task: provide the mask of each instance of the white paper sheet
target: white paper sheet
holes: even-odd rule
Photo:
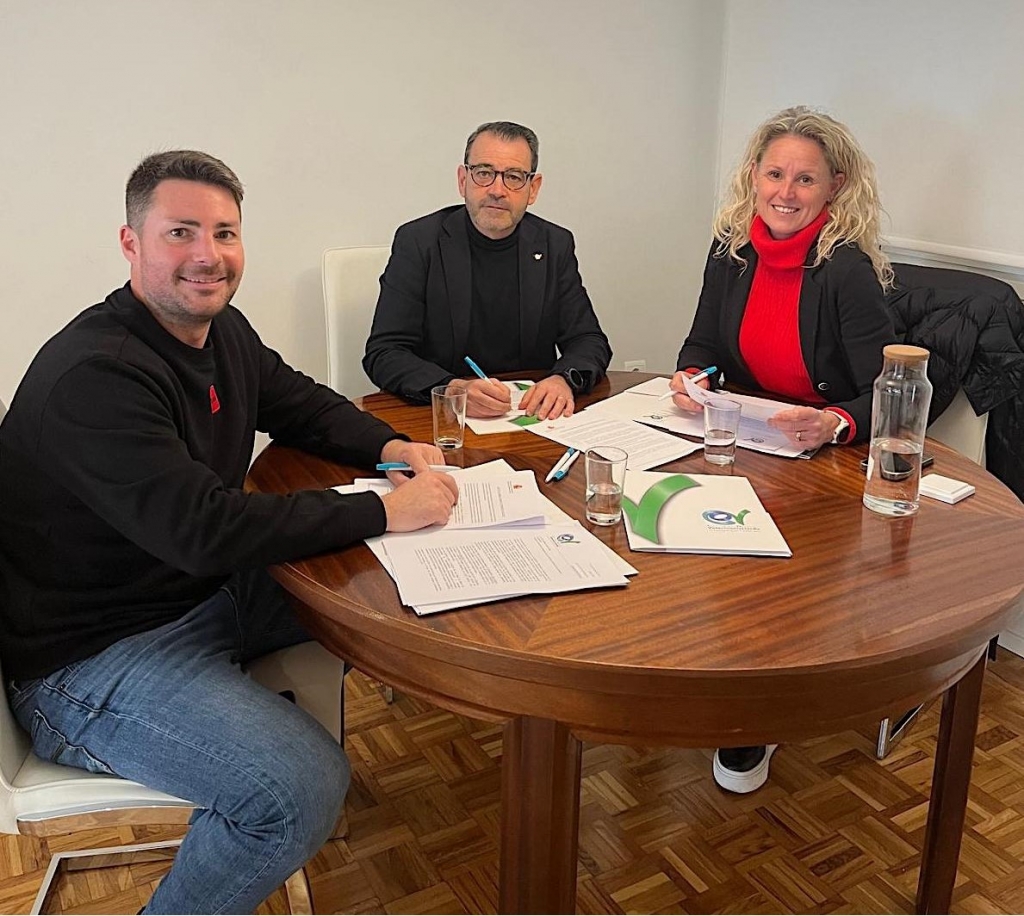
[[[407,606],[457,600],[493,600],[496,595],[554,593],[596,587],[624,586],[628,582],[595,544],[597,540],[580,525],[560,527],[549,526],[539,529],[433,530],[384,541],[384,548],[392,565],[401,599]]]
[[[510,393],[511,401],[510,410],[501,417],[493,418],[466,418],[466,424],[475,434],[482,435],[516,431],[522,429],[512,421],[525,415],[519,407],[521,401],[526,392],[534,383],[528,380],[502,381]]]
[[[597,446],[613,446],[621,448],[627,452],[627,469],[646,470],[687,455],[700,449],[701,445],[661,433],[627,420],[597,412],[591,413],[589,409],[569,418],[545,421],[528,427],[529,431],[567,446],[571,446],[584,450]]]
[[[446,525],[440,526],[450,530],[484,528],[505,525],[540,525],[544,523],[544,509],[533,471],[506,471],[501,476],[467,477],[461,469],[450,472],[459,485],[459,498]],[[382,494],[390,492],[394,487],[389,480],[378,478],[362,478],[355,481],[356,492],[371,490]]]

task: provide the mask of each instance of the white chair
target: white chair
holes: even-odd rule
[[[985,467],[985,439],[988,422],[988,414],[976,415],[962,387],[944,412],[927,428],[927,436],[935,439],[950,447],[981,466]]]
[[[362,370],[361,364],[379,292],[379,279],[387,263],[390,251],[388,246],[328,248],[322,256],[322,272],[328,355],[328,385],[348,397],[358,397],[377,390]]]
[[[377,390],[362,369],[362,361],[379,293],[379,280],[391,255],[389,246],[331,247],[324,251],[322,258],[322,276],[328,356],[328,386],[353,399]],[[390,686],[382,684],[383,694],[388,703],[393,702],[394,694]]]
[[[87,829],[121,826],[186,825],[194,809],[191,803],[119,777],[96,774],[42,760],[32,752],[29,737],[13,718],[0,672],[0,832],[43,838]],[[290,691],[298,705],[315,717],[341,742],[342,738],[343,706],[343,662],[316,642],[309,642],[274,652],[250,664],[249,673],[274,692]],[[166,841],[60,852],[53,854],[30,912],[40,913],[60,866],[75,869],[122,865],[127,862],[152,861],[171,858],[181,839]],[[285,884],[292,913],[311,912],[306,879],[300,870]],[[0,421],[7,411],[0,401]],[[346,830],[343,819],[335,836]]]

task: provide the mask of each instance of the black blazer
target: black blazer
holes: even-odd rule
[[[869,258],[854,245],[837,246],[831,257],[817,267],[811,267],[817,250],[813,245],[808,253],[799,301],[799,333],[803,357],[811,382],[826,402],[847,412],[855,420],[850,442],[869,438],[873,382],[883,366],[882,347],[896,340],[892,319]],[[715,365],[725,372],[726,381],[750,389],[759,388],[740,354],[739,335],[758,255],[750,243],[739,252],[748,262],[744,269],[731,256],[714,257],[717,240],[712,243],[704,274],[704,281],[693,325],[677,357],[677,369]]]
[[[379,387],[417,402],[429,401],[430,387],[470,374],[464,360],[470,326],[472,292],[470,249],[464,205],[449,207],[399,227],[395,235],[391,255],[380,283],[381,289],[362,365],[366,373]],[[541,369],[556,375],[574,368],[583,375],[585,392],[603,377],[611,358],[611,350],[581,280],[571,232],[527,212],[519,225],[520,327],[522,370]],[[488,353],[469,354],[487,371]]]

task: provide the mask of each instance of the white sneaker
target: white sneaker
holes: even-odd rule
[[[752,792],[764,785],[768,777],[770,759],[779,745],[774,744],[766,746],[731,748],[721,748],[716,751],[713,764],[713,773],[715,781],[721,788],[735,793],[744,794]]]

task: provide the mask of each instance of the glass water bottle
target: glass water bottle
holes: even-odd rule
[[[869,457],[863,504],[875,512],[890,516],[904,516],[918,512],[922,454],[933,387],[927,377],[928,349],[908,345],[889,345],[883,348],[884,363],[882,371],[874,383]]]

